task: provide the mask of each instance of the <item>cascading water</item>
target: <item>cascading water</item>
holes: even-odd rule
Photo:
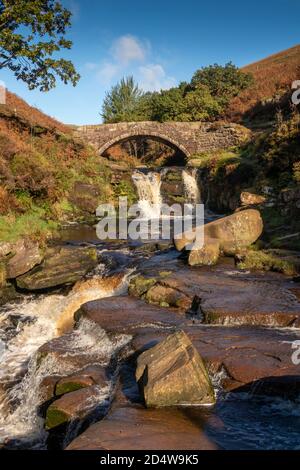
[[[148,219],[156,219],[160,217],[161,205],[162,205],[161,188],[161,178],[160,173],[154,172],[150,172],[144,173],[140,171],[135,171],[132,176],[134,182],[138,192],[139,202],[138,202],[142,217]]]
[[[182,175],[184,185],[186,202],[189,203],[195,204],[199,204],[201,201],[201,196],[197,180],[197,169],[193,169],[190,173],[188,170],[183,170]]]
[[[29,442],[41,447],[47,435],[43,429],[43,421],[37,414],[39,403],[39,385],[45,376],[56,374],[67,375],[73,371],[66,364],[62,364],[50,358],[44,361],[41,367],[37,367],[36,352],[40,346],[62,333],[71,326],[73,315],[80,307],[85,302],[123,293],[126,289],[128,273],[124,276],[118,276],[106,280],[97,276],[91,279],[78,283],[68,295],[53,295],[25,298],[21,303],[7,305],[0,318],[0,325],[3,330],[0,353],[1,360],[0,373],[0,444],[11,439]],[[90,354],[96,349],[98,354],[103,352],[103,362],[108,361],[114,350],[124,343],[124,337],[115,345],[108,338],[103,330],[92,327],[83,322],[78,329],[72,333],[72,343],[70,347],[72,350],[81,349],[82,354]],[[10,332],[9,323],[11,317],[19,319],[17,327],[12,336]],[[109,391],[109,387],[105,390],[99,390],[99,403],[107,398]]]

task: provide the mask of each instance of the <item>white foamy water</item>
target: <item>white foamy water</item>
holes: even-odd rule
[[[19,322],[15,336],[7,341],[2,340],[0,346],[1,361],[0,370],[0,442],[15,438],[32,442],[37,441],[40,447],[46,435],[43,429],[43,420],[36,415],[39,404],[39,386],[44,376],[56,374],[67,375],[73,371],[69,364],[62,361],[57,361],[50,357],[43,361],[41,366],[37,367],[35,354],[38,348],[61,333],[65,325],[69,326],[74,314],[82,304],[88,301],[119,294],[126,291],[128,274],[122,277],[104,280],[96,277],[78,284],[69,295],[50,295],[37,298],[32,297],[18,304],[8,305],[0,318],[0,327],[11,315],[26,319],[27,323]],[[117,341],[110,340],[102,329],[96,327],[88,322],[83,321],[78,329],[67,335],[68,341],[68,354],[89,354],[93,360],[93,355],[97,354],[97,361],[108,362],[112,354],[129,339],[120,336]],[[99,390],[99,402],[104,401],[109,393],[109,383],[107,390]]]
[[[186,202],[188,203],[199,204],[201,201],[201,197],[199,188],[197,180],[197,169],[194,169],[190,171],[190,172],[186,170],[183,170],[182,175],[185,191]]]
[[[161,205],[162,205],[161,188],[161,178],[159,173],[152,172],[144,173],[139,171],[135,171],[132,176],[134,182],[137,189],[139,200],[138,204],[141,210],[142,216],[147,219],[155,219],[160,217]]]

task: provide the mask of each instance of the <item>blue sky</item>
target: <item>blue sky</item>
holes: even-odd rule
[[[157,90],[170,87],[184,80],[189,80],[196,69],[209,64],[218,63],[223,64],[231,60],[239,67],[260,59],[266,56],[300,43],[300,0],[207,1],[189,0],[114,0],[110,1],[92,0],[64,0],[63,2],[73,13],[73,24],[68,36],[74,43],[73,49],[62,55],[72,60],[82,77],[76,88],[59,84],[56,89],[46,93],[27,90],[26,85],[15,80],[9,71],[0,71],[0,80],[4,81],[9,89],[48,114],[66,123],[81,124],[88,124],[100,122],[101,104],[106,91],[123,76],[132,74],[145,90]]]

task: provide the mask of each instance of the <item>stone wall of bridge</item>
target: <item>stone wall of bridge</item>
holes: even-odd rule
[[[185,122],[168,122],[164,123],[152,122],[131,122],[124,123],[81,126],[76,129],[75,133],[96,148],[100,156],[113,145],[134,137],[143,136],[158,140],[180,149],[187,157],[204,152],[227,148],[237,145],[249,137],[249,131],[245,128],[237,124],[216,122],[215,123]]]

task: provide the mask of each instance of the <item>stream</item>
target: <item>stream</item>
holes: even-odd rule
[[[39,411],[40,401],[40,384],[44,378],[53,375],[67,375],[74,371],[67,361],[57,361],[50,357],[39,368],[37,350],[47,342],[60,335],[60,325],[67,312],[76,312],[83,303],[93,300],[127,294],[128,281],[141,267],[148,266],[155,270],[159,264],[163,270],[185,265],[172,247],[162,252],[147,250],[144,243],[102,242],[97,238],[95,228],[87,225],[68,225],[61,231],[60,243],[77,246],[88,245],[96,246],[99,254],[99,264],[83,283],[79,290],[61,289],[51,293],[35,294],[21,294],[18,300],[0,307],[0,447],[18,449],[46,449],[48,445],[48,433],[44,427],[44,419]],[[254,395],[250,392],[237,393],[226,392],[220,387],[217,372],[212,378],[217,396],[217,405],[210,409],[190,407],[184,411],[192,422],[204,422],[207,435],[222,449],[300,449],[300,397],[290,398]],[[120,350],[130,343],[130,336],[123,334],[108,335],[102,328],[96,327],[86,320],[82,320],[68,338],[69,353],[90,356],[93,365],[97,356],[97,364],[108,365],[113,357],[117,357]],[[156,211],[161,202],[159,174],[138,172],[132,175],[138,190],[140,207],[145,217],[152,218],[158,215]],[[91,407],[95,406],[94,422],[102,411],[109,408],[116,378],[112,376],[104,387],[99,387]],[[185,172],[183,176],[187,200],[194,203],[199,202],[201,197],[196,183],[195,176]],[[234,267],[229,263],[224,269],[224,276],[230,276]],[[72,437],[76,437],[76,430],[72,429]],[[245,274],[236,272],[237,277]],[[65,443],[70,442],[70,435]]]

